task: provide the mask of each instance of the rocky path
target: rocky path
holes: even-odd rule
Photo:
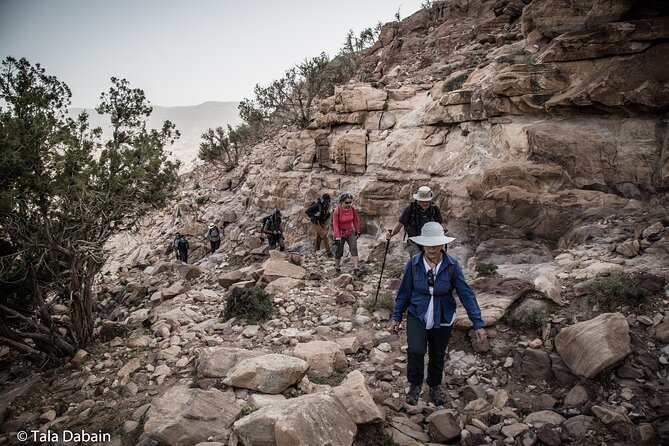
[[[390,309],[368,310],[378,279],[376,262],[365,265],[368,274],[361,281],[347,274],[335,278],[324,256],[273,253],[270,259],[244,267],[220,266],[212,269],[168,261],[130,270],[100,288],[102,306],[109,319],[99,326],[101,343],[78,353],[67,367],[39,374],[40,379],[12,401],[5,421],[3,443],[16,444],[16,432],[27,427],[44,432],[75,430],[109,433],[113,440],[99,444],[185,445],[204,444],[260,444],[273,436],[278,444],[370,444],[355,435],[377,425],[375,437],[401,444],[599,444],[606,442],[657,444],[667,438],[667,341],[666,296],[658,295],[641,308],[600,315],[579,313],[576,305],[554,309],[550,320],[539,329],[521,330],[501,320],[515,300],[513,311],[534,301],[549,302],[529,282],[511,278],[478,279],[473,283],[490,326],[490,346],[473,346],[466,331],[457,331],[450,345],[444,385],[449,400],[444,408],[435,408],[425,390],[417,407],[403,404],[407,385],[405,373],[405,337],[387,332]],[[277,317],[261,323],[221,319],[227,289],[247,286],[263,282],[278,308]],[[398,282],[390,262],[383,285],[382,302]],[[585,357],[573,353],[586,350],[594,343],[598,347]],[[205,257],[200,264],[212,263],[214,259]],[[508,304],[485,304],[506,299]]]

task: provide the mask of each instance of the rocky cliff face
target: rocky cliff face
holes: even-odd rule
[[[256,190],[282,204],[297,196],[304,202],[321,189],[337,192],[348,188],[357,194],[371,232],[391,222],[419,184],[428,184],[437,191],[437,203],[447,212],[451,231],[475,244],[499,236],[499,227],[504,227],[504,238],[536,240],[554,248],[561,239],[582,224],[613,215],[636,217],[648,211],[659,218],[667,214],[669,177],[667,111],[669,101],[669,43],[669,20],[660,2],[596,2],[521,1],[440,2],[400,23],[387,24],[365,60],[368,82],[345,85],[321,103],[318,115],[308,130],[281,136],[279,160],[295,169],[288,174],[278,172],[257,182]],[[274,189],[283,179],[312,187]],[[276,158],[268,153],[266,162],[274,165]]]

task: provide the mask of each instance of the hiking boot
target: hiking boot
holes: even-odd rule
[[[446,399],[440,387],[441,386],[432,386],[434,387],[430,387],[430,395],[435,406],[442,406],[446,403]]]
[[[357,278],[361,278],[363,274],[362,275],[362,271],[358,268],[355,268],[354,270],[354,274]]]
[[[339,277],[337,276],[341,275],[341,268],[335,268],[335,277]]]
[[[408,393],[407,394],[406,399],[406,403],[413,406],[417,405],[419,397],[421,390],[421,386],[419,385],[414,385],[412,384]]]

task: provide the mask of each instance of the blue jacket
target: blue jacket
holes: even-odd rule
[[[482,328],[485,324],[481,317],[481,312],[474,293],[465,280],[464,275],[458,262],[442,250],[443,260],[435,277],[434,302],[435,328],[452,320],[456,309],[456,302],[452,293],[453,287],[457,292],[460,300],[473,324],[474,329]],[[425,269],[423,259],[424,253],[413,257],[407,262],[396,298],[393,317],[395,321],[401,322],[403,313],[407,310],[420,320],[424,321],[430,300],[427,273]],[[454,284],[452,287],[449,271],[450,264],[454,265]]]

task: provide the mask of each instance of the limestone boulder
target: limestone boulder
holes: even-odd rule
[[[361,424],[377,422],[384,420],[385,416],[376,404],[366,384],[365,379],[360,371],[354,370],[348,374],[343,382],[332,390],[332,394],[342,403],[351,419],[357,424]]]
[[[323,376],[330,376],[337,371],[345,368],[348,364],[345,354],[339,345],[333,341],[313,341],[305,343],[298,343],[293,350],[293,355],[298,358],[302,359],[308,363],[310,372]]]
[[[282,277],[288,277],[296,279],[303,279],[306,277],[307,273],[306,269],[290,262],[282,259],[270,257],[271,258],[263,263],[264,272],[261,280],[267,283],[270,283]],[[274,251],[270,252],[274,254]]]
[[[350,84],[342,86],[335,87],[335,109],[337,113],[349,113],[363,111],[382,111],[385,103],[388,97],[388,93],[384,90],[375,88],[368,84]]]
[[[300,381],[304,376],[309,367],[307,362],[295,357],[278,354],[269,354],[248,358],[240,361],[229,371],[224,381],[226,385],[254,390],[270,394],[277,394]]]
[[[246,275],[239,270],[234,270],[227,273],[221,275],[218,279],[218,283],[223,287],[227,289],[228,288],[235,283],[240,282],[246,279]]]
[[[297,397],[262,408],[245,417],[240,419],[234,423],[234,431],[244,446],[275,446],[314,445],[350,446],[357,431],[357,426],[349,416],[346,410],[336,398],[330,395],[318,394],[310,394]]]
[[[427,417],[428,429],[430,436],[435,442],[442,443],[451,443],[458,438],[459,438],[462,430],[456,414],[448,410],[438,410]]]
[[[493,326],[504,316],[511,305],[518,299],[529,292],[534,291],[534,286],[526,281],[515,278],[505,278],[489,277],[487,278],[477,279],[470,284],[477,297],[483,320],[487,326]],[[456,309],[456,319],[454,325],[456,329],[470,329],[472,325],[463,306],[459,303]]]
[[[293,289],[297,289],[304,286],[304,280],[295,279],[290,277],[281,277],[270,283],[265,289],[268,293],[273,294],[280,292],[285,293]]]
[[[240,348],[226,347],[207,347],[200,350],[197,368],[197,376],[201,378],[222,378],[226,377],[229,371],[238,363],[246,359],[255,357],[260,355],[260,353]]]
[[[590,379],[623,360],[631,351],[630,345],[629,326],[626,317],[619,313],[605,313],[593,319],[570,326],[560,331],[556,338],[556,349],[561,358],[575,375],[583,378]]]
[[[225,441],[229,437],[232,425],[242,411],[243,406],[238,404],[233,392],[222,392],[216,389],[205,390],[189,388],[180,384],[169,389],[162,397],[154,398],[147,413],[147,417],[144,427],[144,432],[147,436],[160,444],[170,446],[189,446],[212,439],[221,441]]]
[[[187,280],[191,280],[196,278],[203,274],[206,270],[198,266],[182,263],[176,266],[177,272],[183,279]]]

